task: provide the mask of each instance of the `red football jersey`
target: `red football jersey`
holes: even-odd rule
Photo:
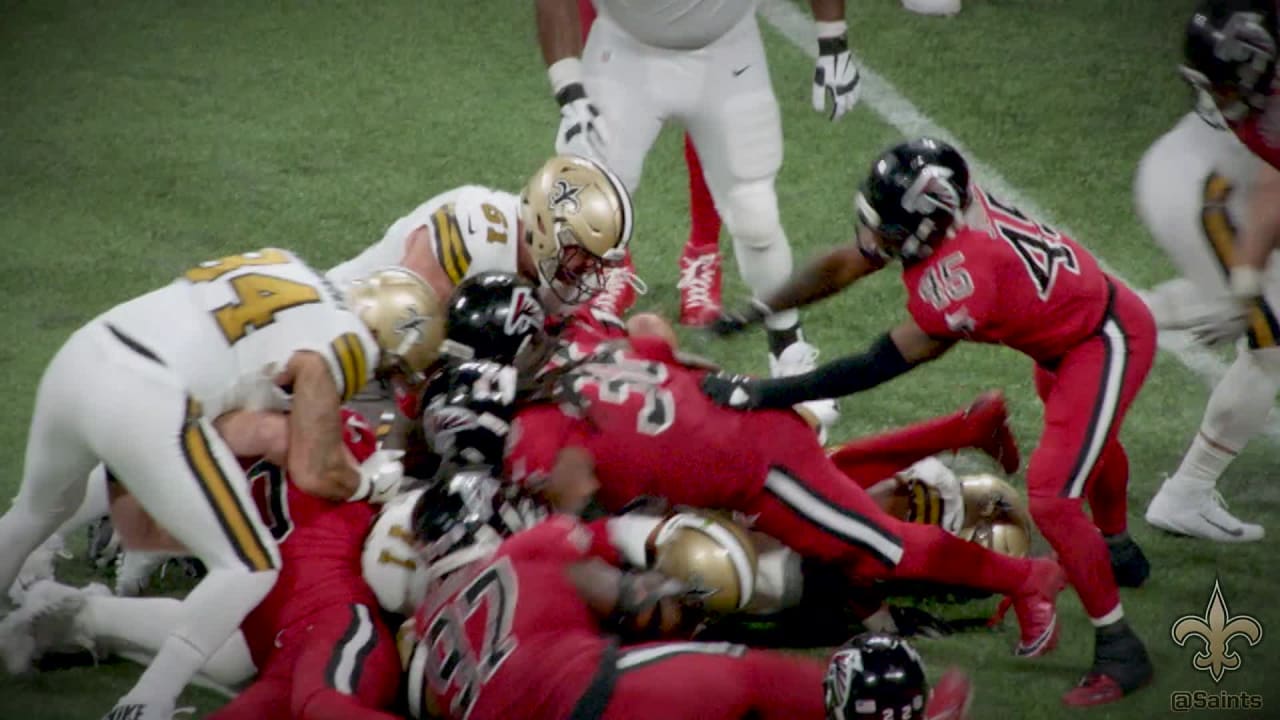
[[[582,447],[592,454],[601,486],[595,498],[606,508],[614,512],[635,498],[645,495],[667,497],[670,501],[701,507],[721,507],[726,495],[753,484],[762,484],[780,443],[744,443],[745,438],[770,437],[774,440],[793,432],[815,444],[813,432],[796,413],[786,409],[745,413],[717,406],[699,389],[706,370],[684,366],[675,359],[671,346],[657,337],[633,338],[613,348],[597,347],[595,354],[569,371],[568,379],[578,402],[543,403],[520,408],[512,425],[505,459],[508,478],[534,488],[551,471],[561,447]],[[570,354],[580,362],[587,354],[571,334]]]
[[[566,566],[597,555],[616,563],[615,551],[609,550],[603,521],[586,526],[567,515],[557,515],[504,541],[491,557],[446,579],[429,594],[415,617],[416,645],[409,663],[408,696],[415,717],[433,717],[429,709],[454,720],[530,717],[569,717],[596,671],[609,641],[601,632],[598,619],[567,576]]]
[[[1261,159],[1275,168],[1280,169],[1280,94],[1274,91],[1266,109],[1259,113],[1252,113],[1242,121],[1236,122],[1228,121],[1228,125],[1240,141]]]
[[[1006,345],[1042,362],[1053,361],[1097,331],[1109,304],[1111,279],[1101,270],[1095,258],[1076,241],[990,195],[975,185],[972,192],[989,220],[987,227],[967,227],[939,243],[928,258],[905,267],[902,275],[908,294],[907,308],[918,325],[932,336]]]
[[[255,661],[260,668],[273,649],[277,634],[318,610],[337,604],[364,603],[377,608],[376,598],[363,579],[360,560],[364,539],[377,512],[377,507],[364,502],[334,502],[305,493],[289,481],[281,468],[263,460],[252,465],[247,471],[253,496],[260,515],[279,545],[282,563],[278,579],[272,590],[245,620],[242,627]],[[356,412],[343,410],[344,441],[357,460],[362,461],[374,452],[376,445],[375,433]]]

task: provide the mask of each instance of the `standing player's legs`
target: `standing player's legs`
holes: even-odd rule
[[[109,409],[100,407],[104,400],[95,387],[88,387],[91,378],[100,377],[98,350],[90,329],[81,329],[72,335],[51,361],[39,383],[26,448],[21,486],[13,505],[0,519],[0,589],[8,590],[14,583],[26,559],[81,507],[85,497],[87,477],[98,460],[86,438],[84,425]]]
[[[1066,354],[1052,371],[1037,367],[1036,384],[1045,406],[1045,430],[1030,460],[1027,475],[1029,509],[1036,524],[1054,550],[1096,630],[1095,658],[1092,670],[1081,685],[1063,698],[1070,705],[1086,705],[1113,701],[1146,683],[1152,669],[1142,644],[1125,621],[1107,539],[1082,508],[1086,497],[1100,504],[1093,508],[1095,518],[1110,531],[1124,532],[1116,508],[1100,505],[1114,500],[1126,492],[1128,464],[1116,440],[1126,411],[1142,386],[1154,358],[1156,331],[1150,313],[1131,291],[1120,285],[1116,290],[1113,307],[1096,336]],[[1133,544],[1121,535],[1121,543]]]
[[[235,456],[200,412],[199,404],[184,391],[166,368],[130,349],[113,349],[108,355],[112,383],[106,397],[118,417],[130,420],[95,423],[90,442],[117,479],[136,497],[142,508],[208,568],[208,573],[183,601],[181,616],[150,665],[118,706],[137,705],[161,710],[171,704],[208,658],[234,634],[247,613],[259,603],[275,582],[280,561],[276,546],[257,514],[248,492],[248,483]]]
[[[293,667],[291,699],[292,717],[296,720],[393,720],[397,716],[381,711],[393,705],[400,685],[401,671],[400,661],[392,635],[380,619],[378,609],[362,604],[353,604],[329,609],[308,620],[304,645]]]
[[[679,261],[680,323],[689,326],[702,326],[708,324],[718,316],[721,310],[722,262],[719,250],[719,239],[722,223],[704,176],[702,164],[690,135],[685,135],[684,151],[689,178],[690,234]]]
[[[1182,276],[1160,285],[1145,297],[1162,329],[1184,327],[1205,315],[1232,302],[1226,278],[1242,217],[1239,200],[1248,193],[1247,180],[1260,162],[1225,133],[1215,131],[1190,114],[1144,153],[1135,181],[1135,204],[1146,227]],[[1146,510],[1146,522],[1167,531],[1227,542],[1260,540],[1264,534],[1262,526],[1242,522],[1225,510],[1215,489],[1218,480],[1241,449],[1261,431],[1280,386],[1280,352],[1273,347],[1280,330],[1275,327],[1275,308],[1280,300],[1280,283],[1271,269],[1261,304],[1251,324],[1247,348],[1240,348],[1235,362],[1214,388],[1198,432],[1176,472],[1164,482]]]
[[[826,664],[816,659],[751,649],[728,643],[671,642],[624,647],[618,654],[616,681],[602,720],[637,720],[655,718],[702,720],[791,720],[822,720],[825,716],[823,682]]]

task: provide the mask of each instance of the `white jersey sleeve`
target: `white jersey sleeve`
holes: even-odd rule
[[[379,242],[367,248],[359,255],[329,270],[326,277],[340,286],[384,267],[399,265],[405,255],[408,237],[419,228],[425,226],[430,230],[434,254],[440,266],[455,285],[471,275],[487,271],[515,272],[519,200],[517,196],[479,186],[463,186],[431,198],[392,224]]]

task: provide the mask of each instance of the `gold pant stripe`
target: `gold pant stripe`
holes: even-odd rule
[[[344,397],[344,402],[351,399],[364,385],[369,375],[369,367],[367,355],[360,339],[355,333],[348,333],[349,341],[352,348],[352,354],[354,359],[355,377],[355,383],[349,395]]]
[[[216,459],[202,426],[198,421],[200,410],[198,403],[189,397],[187,415],[182,432],[182,448],[189,466],[195,475],[219,522],[242,562],[254,571],[265,571],[274,568],[274,563],[266,546],[256,532],[252,523],[233,490],[231,484]]]
[[[1229,179],[1214,173],[1205,182],[1201,218],[1203,231],[1224,274],[1228,274],[1232,263],[1237,235],[1237,230],[1229,215],[1228,201],[1234,188]],[[1275,313],[1268,303],[1262,298],[1250,312],[1248,336],[1250,348],[1274,347],[1280,334],[1280,326]]]

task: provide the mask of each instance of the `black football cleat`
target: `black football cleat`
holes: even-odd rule
[[[1117,583],[1120,587],[1133,588],[1141,587],[1150,574],[1150,565],[1142,550],[1131,537],[1126,534],[1115,540],[1109,538],[1107,542],[1114,576]]]
[[[1150,683],[1153,676],[1153,667],[1142,642],[1123,620],[1113,625],[1096,630],[1095,657],[1092,668],[1082,678],[1076,687],[1064,694],[1062,700],[1065,705],[1072,707],[1087,707],[1115,702]]]

